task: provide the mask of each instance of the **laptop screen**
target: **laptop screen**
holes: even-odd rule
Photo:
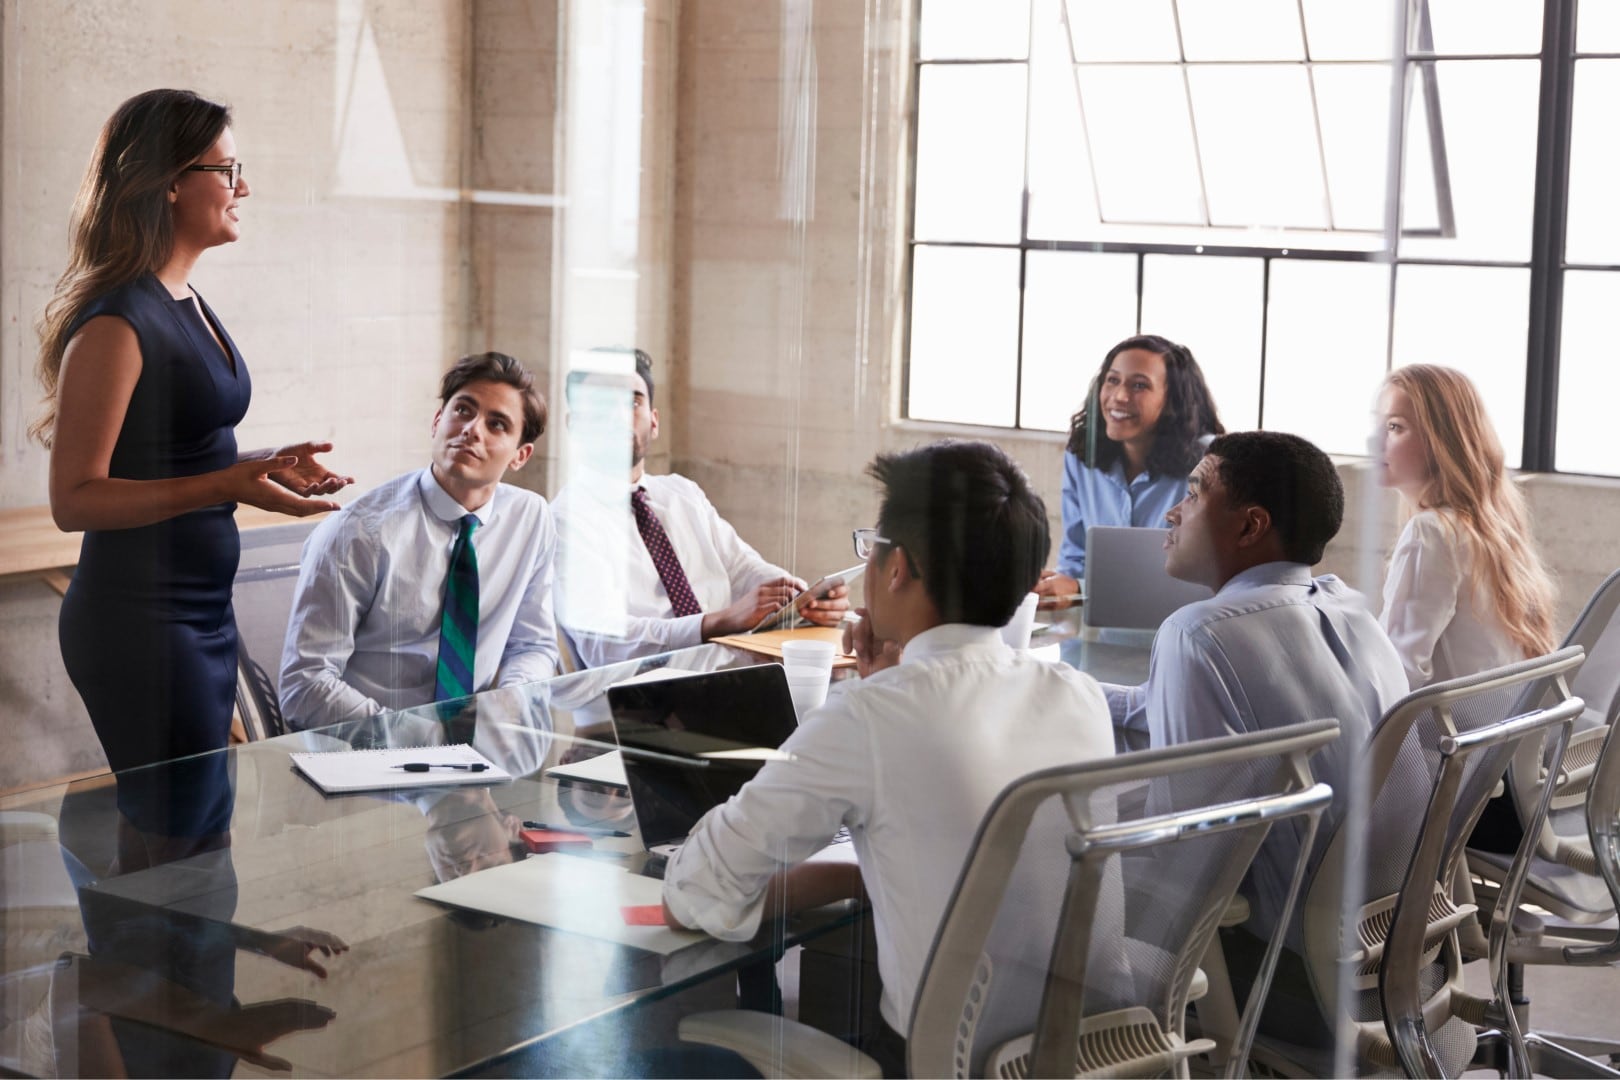
[[[760,770],[762,759],[731,756],[728,752],[778,748],[794,730],[797,722],[782,666],[763,664],[736,669],[622,684],[607,690],[616,735],[623,753],[626,781],[644,844],[649,847],[683,839],[701,816],[733,795]]]
[[[1083,614],[1087,627],[1144,630],[1156,630],[1169,615],[1186,604],[1209,598],[1213,594],[1208,587],[1172,578],[1167,570],[1164,544],[1169,530],[1159,528],[1094,526],[1087,529],[1084,603]]]

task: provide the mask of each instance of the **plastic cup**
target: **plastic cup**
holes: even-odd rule
[[[816,681],[795,681],[790,679],[789,686],[790,695],[797,718],[802,720],[805,714],[824,703],[828,695],[829,679],[823,678]]]
[[[788,640],[782,646],[784,666],[790,676],[796,672],[818,672],[825,678],[830,676],[837,650],[833,643],[819,640]]]
[[[1040,598],[1038,594],[1030,592],[1023,598],[1011,619],[1000,631],[1003,640],[1011,649],[1028,650],[1035,615]]]

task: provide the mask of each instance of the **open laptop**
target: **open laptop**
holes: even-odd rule
[[[1092,526],[1087,531],[1083,614],[1086,627],[1098,629],[1156,630],[1171,613],[1185,605],[1214,595],[1208,587],[1175,579],[1166,571],[1164,543],[1169,530],[1154,528]]]
[[[737,793],[796,728],[796,717],[783,668],[775,663],[616,685],[606,691],[616,735],[622,752],[624,775],[644,845],[652,856],[668,856],[705,813]]]

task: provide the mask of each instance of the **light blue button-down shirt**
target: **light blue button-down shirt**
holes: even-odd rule
[[[1352,768],[1379,717],[1409,690],[1401,659],[1362,597],[1333,575],[1313,579],[1308,565],[1276,561],[1246,570],[1230,579],[1213,598],[1184,606],[1168,618],[1155,636],[1147,682],[1137,687],[1104,685],[1115,725],[1139,740],[1143,732],[1155,747],[1327,718],[1339,720],[1340,738],[1312,758],[1314,776],[1335,788],[1334,816],[1343,810]],[[1303,825],[1277,829],[1261,851],[1251,876],[1258,932],[1267,934],[1276,923]],[[1414,790],[1414,813],[1421,813],[1426,791]],[[1323,821],[1324,837],[1333,822]]]
[[[1062,516],[1063,536],[1057,566],[1058,572],[1080,580],[1084,577],[1086,529],[1092,526],[1163,527],[1166,513],[1184,498],[1187,488],[1187,476],[1160,476],[1144,471],[1127,483],[1122,459],[1106,470],[1089,467],[1073,451],[1065,451],[1062,493]]]

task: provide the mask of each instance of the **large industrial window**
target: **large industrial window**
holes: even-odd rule
[[[1062,431],[1108,346],[1133,332],[1157,332],[1190,345],[1205,369],[1228,427],[1295,430],[1335,453],[1363,453],[1375,387],[1389,366],[1431,360],[1467,370],[1484,392],[1512,463],[1582,472],[1620,472],[1595,414],[1607,368],[1608,312],[1620,309],[1620,216],[1609,184],[1616,154],[1603,107],[1620,93],[1620,22],[1611,5],[1583,4],[1577,53],[1572,0],[1413,0],[1408,6],[1323,0],[921,0],[918,23],[911,279],[904,401],[910,419]],[[1569,273],[1563,245],[1568,194]]]

